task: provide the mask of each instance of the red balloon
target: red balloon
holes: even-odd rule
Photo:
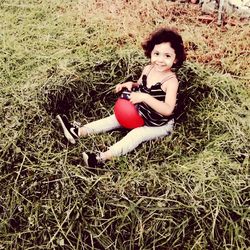
[[[134,105],[128,100],[120,98],[116,101],[114,108],[114,112],[117,119],[120,124],[124,127],[130,129],[140,127],[144,125],[144,121],[142,117],[139,115],[138,111]]]

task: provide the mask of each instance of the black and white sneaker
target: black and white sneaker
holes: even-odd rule
[[[78,132],[79,128],[77,126],[70,123],[65,115],[59,116],[61,115],[57,115],[56,117],[59,121],[63,129],[64,134],[68,141],[74,144],[76,143],[75,139],[79,138]]]
[[[83,159],[85,163],[86,166],[93,167],[93,168],[96,167],[100,167],[104,165],[104,163],[101,159],[99,154],[87,152],[83,152]]]

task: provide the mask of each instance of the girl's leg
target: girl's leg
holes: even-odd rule
[[[80,136],[84,136],[90,134],[94,134],[102,132],[105,132],[120,127],[120,125],[117,120],[114,114],[108,117],[89,123],[84,126],[80,128],[79,128],[74,125],[70,123],[65,115],[59,116],[61,115],[57,115],[57,119],[58,119],[62,127],[64,134],[68,141],[74,144],[76,141]]]
[[[164,137],[171,134],[173,130],[174,121],[172,120],[165,125],[160,127],[149,127],[145,126],[133,129],[121,140],[110,147],[108,151],[101,153],[100,157],[105,161],[110,159],[113,157],[117,156],[124,155],[129,152],[136,148],[138,145],[145,141],[151,140]]]
[[[96,134],[103,132],[105,132],[118,128],[122,127],[121,126],[117,120],[114,114],[112,115],[107,117],[84,125],[83,127],[79,128],[78,134],[80,135],[78,136],[83,136],[87,135]]]

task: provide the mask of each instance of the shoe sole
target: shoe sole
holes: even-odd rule
[[[84,151],[82,154],[85,165],[89,167],[88,160],[88,156]]]
[[[75,144],[76,142],[75,140],[70,133],[66,127],[61,117],[59,116],[61,115],[57,115],[56,117],[59,121],[63,129],[64,134],[67,139],[70,143]]]

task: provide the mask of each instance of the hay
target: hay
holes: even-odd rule
[[[109,1],[91,1],[86,5],[54,0],[35,5],[30,2],[25,5],[17,1],[4,1],[1,5],[1,14],[5,17],[1,59],[1,86],[0,175],[0,249],[209,249],[247,249],[250,245],[249,236],[249,92],[246,73],[248,68],[244,57],[237,57],[237,63],[231,64],[237,53],[244,54],[246,45],[240,32],[249,33],[248,27],[229,27],[227,32],[221,34],[216,26],[203,27],[196,18],[200,11],[194,7],[160,1],[137,1],[115,2],[118,9],[106,7]],[[156,24],[167,22],[181,26],[187,46],[190,50],[187,63],[178,73],[181,83],[181,98],[183,102],[173,137],[144,144],[131,154],[109,162],[104,168],[94,170],[83,166],[81,151],[88,149],[103,149],[122,137],[119,131],[82,139],[76,146],[68,145],[55,119],[57,113],[67,113],[72,121],[75,120],[83,123],[111,113],[116,96],[113,91],[114,84],[129,79],[137,79],[141,68],[146,62],[139,50],[139,40]],[[219,44],[227,49],[218,66],[214,48]],[[237,39],[229,39],[233,47],[228,47],[229,36],[237,31]],[[131,24],[139,36],[134,36],[126,27]],[[127,22],[116,23],[123,15],[128,18]],[[204,44],[212,33],[214,37],[212,43]],[[137,18],[131,14],[139,10],[143,13]],[[164,6],[170,12],[158,15]],[[179,20],[171,20],[179,14]],[[191,39],[197,46],[191,47]],[[97,15],[103,16],[102,23]],[[194,33],[200,39],[193,39]],[[190,33],[192,29],[200,32]],[[90,13],[95,8],[95,15]],[[206,33],[208,38],[201,38]],[[213,59],[208,61],[208,54]],[[229,68],[232,75],[227,74]]]

